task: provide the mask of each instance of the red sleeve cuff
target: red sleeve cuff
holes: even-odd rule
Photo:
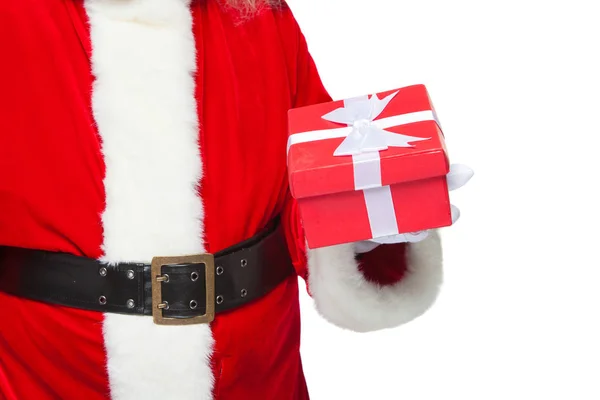
[[[359,264],[359,269],[362,273],[367,281],[384,286],[392,285],[402,280],[405,275],[407,270],[406,253],[407,243],[400,243],[396,244],[383,244],[368,252],[356,255],[357,260]]]

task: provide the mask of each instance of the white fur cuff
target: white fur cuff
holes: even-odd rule
[[[356,253],[352,244],[347,244],[308,250],[309,286],[318,311],[326,319],[337,326],[359,332],[365,332],[395,327],[408,322],[418,317],[428,310],[436,300],[442,280],[442,254],[440,237],[438,231],[431,231],[428,238],[420,242],[408,244],[406,276],[398,283],[388,286],[381,286],[366,280],[355,258]]]

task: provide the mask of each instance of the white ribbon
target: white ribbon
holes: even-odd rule
[[[399,234],[398,226],[390,185],[381,187],[363,190],[363,195],[365,200],[372,237],[376,238]]]
[[[287,147],[288,153],[291,145],[336,138],[346,138],[338,148],[334,154],[339,156],[341,151],[345,153],[346,147],[345,142],[354,143],[354,137],[347,139],[354,130],[358,131],[358,135],[362,135],[361,130],[365,133],[365,140],[357,141],[359,146],[357,150],[350,149],[350,155],[367,151],[367,146],[372,146],[381,150],[391,147],[412,147],[411,142],[431,139],[409,136],[384,130],[388,128],[424,121],[438,121],[433,110],[428,110],[391,116],[386,118],[374,119],[382,113],[383,109],[373,117],[353,119],[344,123],[348,126],[338,128],[317,130],[295,133],[289,136]],[[374,95],[371,101],[364,101],[365,97],[344,100],[344,107],[327,114],[321,118],[340,113],[350,113],[357,107],[361,108],[362,112],[369,113],[374,104],[385,102],[384,107],[389,103],[388,96],[381,101]],[[360,106],[352,106],[351,103],[360,103]],[[381,144],[383,139],[386,144]]]
[[[394,147],[414,147],[411,142],[427,140],[432,139],[411,136],[387,131],[384,129],[418,122],[429,121],[437,121],[435,113],[431,110],[402,114],[385,118],[377,119],[398,92],[397,91],[380,100],[376,94],[369,98],[365,96],[344,100],[344,106],[321,117],[326,120],[348,126],[344,127],[296,133],[291,135],[288,140],[287,151],[296,144],[335,138],[346,137],[334,152],[334,156],[352,155],[354,170],[354,182],[355,190],[363,190],[373,238],[382,237],[399,234],[390,186],[382,186],[380,157],[379,151]]]
[[[346,124],[352,129],[334,153],[334,156],[354,155],[369,152],[385,150],[390,146],[395,147],[412,147],[411,142],[431,139],[411,136],[390,132],[378,126],[374,123],[375,119],[382,113],[393,98],[397,95],[397,91],[380,100],[376,94],[369,98],[365,96],[344,100],[344,107],[339,108],[321,117],[329,121],[342,124]]]

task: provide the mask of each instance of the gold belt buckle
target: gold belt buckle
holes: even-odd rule
[[[151,268],[152,304],[152,312],[154,323],[158,325],[181,325],[204,324],[212,322],[215,317],[215,275],[214,256],[211,254],[202,254],[198,255],[167,257],[154,257],[152,261]],[[177,264],[196,264],[205,266],[206,309],[205,314],[193,317],[183,318],[171,318],[162,316],[164,309],[169,308],[162,298],[162,285],[168,278],[162,274],[162,267]]]

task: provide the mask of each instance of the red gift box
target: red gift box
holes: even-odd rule
[[[309,248],[316,248],[397,234],[437,228],[451,225],[451,214],[446,176],[450,168],[443,133],[425,85],[415,85],[395,90],[361,97],[289,110],[288,173],[291,193],[297,201],[304,230]]]

